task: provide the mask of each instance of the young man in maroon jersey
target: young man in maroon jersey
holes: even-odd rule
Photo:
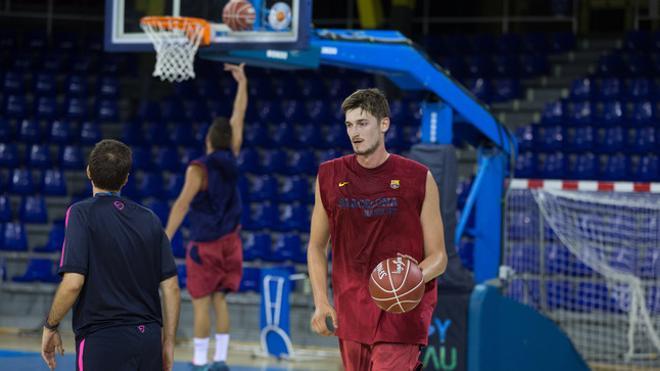
[[[444,272],[447,262],[437,186],[429,170],[419,163],[387,152],[385,148],[385,135],[390,125],[389,106],[385,97],[377,88],[354,91],[342,104],[347,132],[355,154],[325,162],[320,166],[317,179],[308,253],[308,268],[313,291],[315,310],[311,320],[312,331],[325,336],[337,334],[344,367],[347,371],[378,370],[416,370],[422,367],[418,360],[421,346],[427,344],[428,330],[437,297],[435,278]],[[383,311],[373,302],[368,291],[369,274],[381,260],[402,255],[418,261],[426,284],[426,290],[422,300],[416,308],[404,314],[394,314]],[[327,287],[327,247],[332,240],[332,282],[335,310],[328,300]],[[326,317],[331,317],[334,331],[326,325]]]

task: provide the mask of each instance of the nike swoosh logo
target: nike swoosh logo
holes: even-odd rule
[[[341,187],[345,186],[346,185],[350,183],[348,182],[339,182],[338,186]]]

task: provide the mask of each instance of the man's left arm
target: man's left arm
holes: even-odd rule
[[[424,259],[418,264],[422,271],[425,283],[429,282],[437,277],[445,271],[447,264],[447,257],[444,239],[444,228],[440,210],[439,193],[437,185],[429,170],[426,177],[425,195],[420,218],[422,227],[424,244]]]

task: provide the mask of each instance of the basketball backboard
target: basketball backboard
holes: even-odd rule
[[[140,19],[145,16],[162,16],[166,15],[203,18],[217,25],[212,34],[211,45],[205,49],[213,51],[244,49],[303,49],[308,46],[311,23],[311,0],[245,0],[251,3],[255,11],[254,30],[237,32],[233,32],[222,26],[222,15],[224,7],[231,0],[106,0],[105,23],[105,50],[110,51],[153,51],[153,45],[140,27]]]

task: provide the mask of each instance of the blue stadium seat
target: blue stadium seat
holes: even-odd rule
[[[605,100],[613,100],[620,99],[623,95],[623,85],[622,81],[618,78],[612,77],[603,78],[598,85],[595,96],[600,99]]]
[[[203,100],[192,100],[184,104],[184,115],[187,120],[195,122],[210,122],[212,119],[207,103]]]
[[[267,174],[280,173],[284,173],[287,164],[286,160],[287,160],[286,152],[277,149],[275,150],[268,150],[263,152],[261,159],[261,169],[263,173]]]
[[[119,78],[112,76],[101,76],[99,79],[97,92],[99,96],[103,98],[116,99],[120,96],[120,91]]]
[[[22,119],[30,115],[25,96],[21,95],[9,95],[4,97],[4,110],[6,118]]]
[[[660,248],[656,247],[651,247],[640,252],[641,255],[639,259],[640,259],[639,271],[642,278],[649,279],[658,279],[660,276]]]
[[[52,73],[42,72],[38,73],[34,79],[34,93],[38,96],[55,96],[57,89],[57,83],[55,77]]]
[[[635,78],[626,81],[628,82],[625,85],[625,95],[628,99],[637,101],[641,101],[649,99],[655,92],[655,86],[652,80],[645,78]]]
[[[64,72],[68,69],[69,65],[69,54],[65,52],[53,52],[43,59],[41,69],[46,72],[54,74]]]
[[[314,154],[311,150],[299,150],[297,151],[291,151],[288,156],[285,171],[287,174],[292,175],[301,174],[312,175],[316,174],[317,170],[316,160]]]
[[[180,170],[179,157],[177,149],[174,147],[160,147],[156,149],[156,153],[154,163],[156,169],[170,171],[174,172]]]
[[[26,270],[22,275],[13,277],[12,280],[16,282],[26,283],[33,282],[56,283],[60,281],[59,276],[54,274],[55,262],[49,259],[30,259]]]
[[[243,256],[246,261],[253,261],[257,259],[260,259],[269,254],[271,250],[271,237],[269,233],[257,233],[243,232],[243,250],[244,248]]]
[[[18,146],[14,143],[0,143],[0,166],[7,168],[13,168],[17,167],[20,163],[21,159],[18,152]]]
[[[309,213],[306,204],[281,204],[279,207],[279,216],[280,214],[279,222],[274,227],[278,230],[285,232],[290,231],[306,231],[309,227]]]
[[[247,206],[249,210],[246,216],[248,217],[247,223],[244,223],[246,230],[251,230],[272,229],[278,222],[278,217],[279,213],[276,205],[269,202],[262,203],[254,203]]]
[[[260,147],[266,146],[270,147],[270,138],[268,130],[268,126],[257,123],[253,123],[245,125],[243,138],[244,142],[244,146],[249,147],[262,146]]]
[[[157,199],[152,199],[146,203],[145,202],[145,206],[151,210],[158,217],[164,229],[165,225],[166,226],[170,210],[170,208],[167,202]]]
[[[279,187],[277,199],[281,202],[306,202],[309,196],[310,186],[305,177],[297,176],[290,176],[283,179]]]
[[[278,123],[284,121],[284,117],[281,109],[281,105],[278,104],[274,101],[258,100],[255,104],[255,111],[249,110],[247,116],[253,116],[249,112],[253,112],[255,116],[250,118],[256,119],[264,123]]]
[[[261,171],[259,155],[257,151],[253,148],[248,148],[244,147],[241,151],[237,159],[237,163],[239,168],[242,172],[255,173],[260,173]]]
[[[270,175],[262,175],[253,177],[249,183],[249,188],[248,199],[251,201],[267,201],[274,200],[277,194],[278,184],[277,180],[274,176]]]
[[[4,242],[2,245],[2,250],[15,251],[27,251],[28,247],[27,234],[24,227],[22,223],[15,222],[5,223],[2,229],[3,238]]]
[[[50,123],[50,142],[60,144],[66,144],[70,142],[72,137],[70,125],[68,121],[62,120],[55,120]]]
[[[181,265],[177,265],[177,276],[179,287],[183,289],[187,287],[187,272],[186,265],[184,264],[179,264]]]
[[[203,151],[199,148],[195,147],[187,147],[189,148],[185,148],[180,158],[180,168],[183,169],[187,168],[191,161],[197,159],[203,155]],[[240,168],[240,163],[239,166]]]
[[[540,161],[539,168],[539,174],[542,178],[551,179],[562,179],[566,171],[566,159],[563,152],[554,152],[552,153],[548,153],[543,156],[539,156]]]
[[[36,118],[41,119],[49,120],[59,117],[59,110],[57,104],[56,98],[51,96],[42,96],[36,98],[34,110]]]
[[[548,151],[559,150],[563,148],[563,144],[565,136],[564,127],[557,125],[536,125],[533,127],[534,131],[534,137],[535,143],[539,149]]]
[[[596,141],[596,145],[594,148],[598,151],[606,153],[612,153],[623,150],[625,146],[626,142],[626,138],[625,133],[622,127],[618,126],[612,126],[614,127],[600,128],[597,132]]]
[[[531,212],[523,211],[515,211],[507,214],[507,238],[514,241],[523,241],[529,236],[534,234],[534,232],[538,227],[538,221]]]
[[[539,260],[539,250],[538,246],[527,244],[512,243],[510,246],[510,251],[507,257],[507,264],[518,274],[527,273],[538,274],[540,265]]]
[[[496,49],[495,44],[495,39],[492,34],[478,34],[466,40],[469,45],[469,50],[474,53],[490,54],[494,53]]]
[[[597,179],[598,175],[598,165],[596,156],[592,153],[588,152],[586,153],[582,153],[570,155],[568,157],[568,178],[573,179]]]
[[[125,143],[131,146],[141,145],[145,145],[145,135],[143,131],[142,125],[142,121],[138,120],[124,123],[122,127],[121,140]]]
[[[321,143],[321,148],[326,149],[331,149],[335,148],[340,149],[351,149],[352,145],[349,139],[344,124],[331,124],[325,128],[325,133],[324,137],[325,141]]]
[[[148,144],[154,145],[158,145],[162,146],[171,144],[169,141],[169,137],[167,131],[167,127],[162,123],[151,122],[143,123],[142,128],[144,138],[148,138]]]
[[[570,90],[570,96],[572,100],[576,101],[585,100],[589,100],[595,95],[596,87],[591,78],[587,77],[583,78],[577,79],[572,82]]]
[[[138,189],[138,179],[134,173],[129,175],[128,181],[121,191],[121,195],[130,199],[133,201],[140,203],[142,199],[140,193]]]
[[[168,199],[174,199],[178,197],[183,186],[185,181],[185,176],[182,174],[172,174],[168,179],[164,189],[165,193],[165,197]]]
[[[629,247],[621,246],[611,253],[608,263],[608,266],[617,271],[621,273],[628,274],[635,274],[637,271],[636,250]]]
[[[301,256],[304,255],[300,236],[296,233],[285,233],[274,237],[272,245],[271,261],[282,262],[288,261],[297,262],[301,260]]]
[[[73,145],[66,145],[61,147],[60,151],[59,162],[61,168],[65,170],[76,170],[81,171],[84,167],[84,158],[81,150],[79,146]]]
[[[73,33],[63,32],[57,32],[53,37],[53,47],[56,49],[60,49],[64,50],[68,52],[72,52],[76,50],[79,46],[79,42],[78,35]]]
[[[586,125],[592,123],[593,109],[591,102],[587,101],[580,101],[578,102],[574,102],[571,106],[568,119],[570,123],[581,125]]]
[[[299,123],[305,120],[306,116],[306,110],[304,106],[303,101],[297,100],[293,100],[289,99],[282,102],[282,112],[284,119],[287,123]]]
[[[492,97],[492,101],[497,102],[502,102],[511,100],[516,99],[521,97],[522,91],[520,84],[520,80],[513,78],[503,78],[501,79],[497,79],[492,81],[493,91]]]
[[[27,162],[29,167],[34,168],[42,169],[46,169],[51,167],[53,163],[50,154],[50,150],[48,145],[33,144],[29,147],[28,152],[28,160]]]
[[[9,197],[5,194],[1,194],[3,195],[0,195],[0,223],[5,223],[9,222],[14,219],[13,218],[13,212],[11,204]]]
[[[88,85],[86,76],[80,75],[71,75],[66,82],[65,88],[65,92],[67,96],[71,97],[86,98],[88,94]]]
[[[607,125],[616,125],[621,124],[626,116],[626,106],[621,101],[616,100],[612,101],[607,101],[599,105],[597,110],[596,119],[599,123]]]
[[[645,125],[652,124],[654,120],[655,112],[655,108],[653,104],[649,101],[643,100],[645,101],[638,101],[634,103],[631,115],[631,122],[636,125]]]
[[[569,260],[571,255],[570,251],[563,245],[556,243],[551,243],[545,246],[545,274],[551,275],[560,274],[572,274],[569,264]]]
[[[269,125],[269,132],[270,144],[276,148],[287,147],[294,147],[296,140],[293,125],[289,123],[281,123],[277,125]]]
[[[65,236],[65,230],[64,223],[60,222],[55,222],[52,227],[48,235],[48,240],[44,246],[36,247],[32,250],[35,252],[44,253],[60,252],[62,248]]]
[[[138,186],[138,193],[140,197],[145,198],[152,197],[159,198],[163,198],[164,194],[163,179],[161,173],[157,172],[158,173],[144,173],[140,182]]]
[[[271,90],[275,97],[282,99],[294,99],[300,97],[300,91],[294,74],[289,73],[281,71],[276,77],[271,77],[270,80],[271,86]]]
[[[46,204],[44,197],[36,195],[29,195],[22,198],[21,205],[19,210],[19,214],[20,218],[23,223],[34,223],[43,224],[48,222],[48,216]]]
[[[325,150],[318,152],[317,159],[317,163],[321,163],[337,158],[341,157],[343,155],[342,152],[335,148],[330,148],[332,149]]]
[[[617,306],[617,304],[613,296],[609,293],[606,285],[601,283],[587,282],[579,282],[576,295],[575,308],[571,308],[581,311],[596,312],[602,312],[604,311],[609,312],[614,311]]]
[[[162,120],[176,122],[178,122],[186,120],[183,102],[180,98],[172,96],[167,98],[161,103],[160,107]],[[152,121],[161,121],[159,120],[149,120]]]
[[[566,103],[560,100],[548,103],[544,107],[541,116],[542,123],[551,124],[563,124],[568,115],[566,107]]]
[[[623,60],[620,55],[616,54],[607,54],[600,57],[597,64],[596,73],[601,76],[606,77],[617,77],[622,75],[623,71],[624,64]]]
[[[208,130],[210,126],[210,124],[206,123],[199,123],[199,124],[195,126],[195,132],[194,137],[197,144],[199,146],[202,148],[205,148],[205,141]]]
[[[473,55],[465,58],[466,66],[466,75],[474,79],[481,79],[492,76],[491,65],[492,67],[492,60],[486,56],[480,55]]]
[[[566,134],[564,142],[565,149],[573,151],[590,151],[593,149],[594,141],[594,128],[588,124],[583,126],[577,126],[567,127],[565,131]]]
[[[599,164],[599,175],[602,179],[607,180],[622,180],[627,179],[627,175],[628,163],[627,158],[624,154],[618,153],[620,154],[607,155],[603,156]]]
[[[489,80],[482,78],[477,78],[475,79],[470,79],[466,80],[465,84],[468,90],[478,99],[482,101],[487,103],[491,102],[492,96],[492,88]]]
[[[133,159],[133,170],[149,170],[153,169],[151,154],[151,148],[147,147],[132,147]]]
[[[24,142],[29,143],[39,143],[43,141],[43,132],[41,126],[38,121],[25,119],[21,121],[19,129],[19,139]]]
[[[315,123],[328,117],[328,109],[326,101],[322,100],[308,100],[305,105],[307,118],[312,122]]]
[[[45,49],[48,45],[47,36],[45,32],[37,31],[32,31],[27,34],[24,40],[24,45],[28,50],[33,49],[31,50],[38,49]]]
[[[506,33],[495,39],[495,51],[504,54],[514,54],[518,52],[520,47],[521,40],[519,35],[514,33]]]
[[[543,55],[547,53],[549,49],[549,45],[548,40],[545,34],[541,33],[531,32],[533,33],[526,33],[521,35],[520,40],[520,50],[524,52],[536,55]]]
[[[540,54],[524,54],[520,56],[520,71],[519,73],[521,77],[533,77],[543,75],[549,73],[549,67],[546,55]]]
[[[54,196],[67,196],[67,189],[66,180],[61,170],[55,169],[46,169],[43,173],[42,187],[42,191],[45,195]]]
[[[84,145],[92,145],[96,143],[102,139],[102,135],[100,127],[98,123],[94,121],[83,121],[80,126],[80,143]]]
[[[189,124],[185,123],[177,123],[172,126],[171,130],[168,131],[169,135],[169,142],[178,146],[188,147],[189,146],[193,146],[197,144],[194,137]],[[244,135],[244,143],[245,141],[245,133]]]
[[[527,279],[513,278],[510,282],[506,291],[506,295],[520,302],[523,302],[535,308],[540,307],[540,285],[538,280],[534,279]]]
[[[142,101],[138,109],[137,117],[145,121],[160,121],[161,117],[161,109],[160,105],[156,102],[152,101]]]
[[[322,80],[319,75],[315,75],[314,77],[310,77],[303,80],[301,84],[301,96],[306,99],[319,99],[324,98],[326,94],[324,85]]]
[[[632,179],[642,181],[650,182],[660,180],[660,167],[659,163],[658,158],[655,154],[649,154],[640,156],[635,156],[631,159],[631,163],[630,174]]]
[[[520,67],[518,57],[518,55],[497,55],[493,57],[493,76],[509,79],[519,76]]]
[[[259,293],[261,285],[260,272],[260,267],[243,267],[243,273],[239,289],[240,292],[252,292]]]
[[[21,168],[13,169],[11,180],[9,186],[9,192],[22,195],[27,195],[31,194],[35,192],[37,188],[33,180],[32,174],[29,170]]]
[[[16,71],[8,71],[4,74],[3,85],[2,89],[5,94],[17,94],[22,95],[25,91],[25,80],[22,72]]]
[[[651,39],[649,33],[645,31],[628,31],[625,35],[623,43],[623,49],[633,51],[633,52],[646,51],[650,49],[651,43]]]
[[[9,121],[4,118],[0,117],[0,143],[10,143],[16,136],[16,129],[15,125],[12,125]]]
[[[96,105],[96,116],[100,121],[107,122],[115,122],[119,120],[119,110],[118,105],[116,100],[112,99],[100,99]]]
[[[87,102],[86,99],[76,97],[72,97],[65,100],[65,117],[69,119],[75,120],[79,120],[87,118],[88,112]]]
[[[316,148],[320,145],[322,140],[321,135],[321,131],[319,125],[315,123],[310,123],[306,124],[295,126],[295,133],[294,137],[297,139],[299,148],[303,147],[307,147]]]
[[[624,72],[627,76],[634,77],[647,77],[651,75],[651,64],[649,59],[647,55],[643,54],[630,54],[627,59],[625,64],[624,62]]]
[[[647,126],[645,127],[628,129],[628,137],[626,149],[630,152],[644,153],[645,152],[653,152],[658,148],[657,135],[660,131],[652,126]]]

